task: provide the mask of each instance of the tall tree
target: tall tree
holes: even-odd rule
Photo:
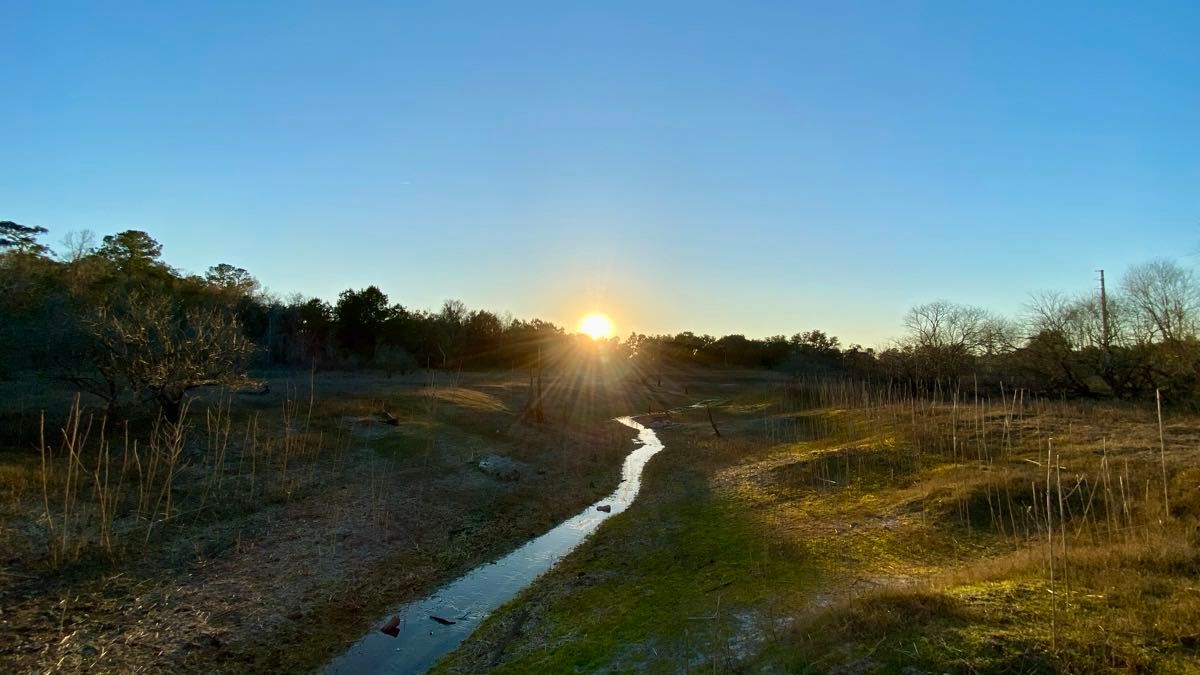
[[[0,221],[0,252],[10,250],[20,253],[42,255],[49,253],[49,248],[36,241],[39,236],[48,232],[46,228],[38,226],[27,226],[11,221]]]
[[[243,295],[251,295],[259,289],[259,282],[245,269],[224,263],[209,267],[205,275],[205,282],[220,289]]]
[[[96,252],[97,257],[107,262],[124,275],[127,281],[142,281],[149,277],[164,279],[171,274],[169,268],[161,261],[162,245],[145,232],[138,230],[127,230],[116,234],[105,236]]]
[[[357,355],[369,360],[373,359],[376,347],[391,310],[388,300],[388,296],[377,287],[373,285],[361,290],[347,289],[341,293],[334,310],[339,340],[344,348]]]

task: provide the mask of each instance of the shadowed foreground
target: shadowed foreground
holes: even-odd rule
[[[249,396],[211,392],[191,402],[179,435],[152,420],[130,420],[127,444],[124,424],[105,423],[85,398],[78,416],[71,417],[72,394],[29,382],[12,383],[24,408],[4,413],[11,423],[0,460],[0,548],[6,553],[0,573],[0,598],[7,641],[0,647],[0,662],[11,671],[50,669],[302,670],[319,666],[369,630],[386,610],[538,535],[614,489],[633,433],[610,420],[619,413],[647,405],[643,388],[586,364],[545,374],[540,405],[545,422],[529,420],[531,393],[527,374],[388,377],[291,371],[268,374],[270,394]],[[503,475],[479,470],[486,457],[502,457],[514,470]],[[41,443],[38,409],[45,409],[45,441]]]

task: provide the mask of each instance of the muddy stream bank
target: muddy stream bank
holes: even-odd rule
[[[632,504],[640,489],[642,471],[649,459],[664,448],[654,430],[624,416],[616,421],[638,431],[638,446],[624,460],[620,483],[612,494],[587,507],[583,511],[496,561],[482,565],[425,597],[402,605],[378,622],[385,630],[376,628],[327,665],[325,673],[422,673],[465,640],[492,611],[511,599],[575,548],[606,519],[623,511]]]

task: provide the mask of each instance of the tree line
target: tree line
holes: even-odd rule
[[[247,270],[228,264],[213,265],[202,275],[188,274],[164,262],[161,245],[144,231],[130,230],[97,239],[89,233],[72,233],[57,253],[41,242],[46,229],[0,220],[0,375],[29,369],[71,383],[112,403],[131,393],[157,401],[170,415],[175,413],[188,389],[209,384],[247,384],[245,373],[250,366],[300,365],[328,368],[376,367],[391,373],[407,373],[419,367],[460,368],[528,367],[557,357],[579,340],[549,321],[516,319],[484,310],[468,310],[460,301],[449,300],[437,311],[414,310],[393,302],[376,286],[343,291],[333,304],[317,298],[271,296]]]
[[[1032,295],[1023,316],[1008,319],[978,307],[938,301],[912,308],[904,318],[905,335],[880,350],[847,344],[819,330],[756,339],[738,335],[632,335],[598,344],[540,319],[522,320],[449,300],[433,312],[396,303],[377,286],[344,290],[333,302],[296,295],[284,299],[268,294],[246,269],[218,263],[199,276],[176,269],[162,259],[162,246],[144,231],[128,230],[98,239],[88,232],[68,234],[57,252],[42,242],[47,229],[0,220],[0,375],[31,369],[95,394],[112,405],[132,395],[158,403],[169,417],[176,415],[188,389],[209,384],[250,384],[246,372],[251,366],[300,365],[322,368],[378,368],[392,375],[422,368],[462,369],[529,368],[552,364],[578,351],[602,349],[613,358],[626,359],[648,373],[678,366],[775,368],[798,376],[846,376],[930,389],[1006,384],[1048,394],[1137,398],[1162,390],[1179,399],[1200,396],[1200,286],[1193,271],[1171,261],[1156,261],[1132,267],[1112,293],[1073,296],[1050,292]]]
[[[988,389],[1021,388],[1044,395],[1128,399],[1153,397],[1160,393],[1179,400],[1200,398],[1200,277],[1191,269],[1169,260],[1155,260],[1130,267],[1115,290],[1072,295],[1055,291],[1032,293],[1019,317],[1004,317],[981,307],[939,300],[912,307],[903,318],[905,334],[878,350],[855,344],[843,347],[838,339],[819,330],[755,340],[736,334],[719,338],[687,332],[676,335],[632,335],[625,346],[649,362],[764,367],[810,376],[837,376],[906,386],[921,390],[960,390],[968,386]]]

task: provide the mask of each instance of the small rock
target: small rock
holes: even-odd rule
[[[611,506],[606,504],[604,505],[599,505],[595,508],[599,511],[604,512],[611,512]]]
[[[480,460],[478,467],[481,471],[502,480],[519,480],[524,465],[507,457],[492,454],[487,456]]]
[[[386,625],[381,628],[381,632],[394,638],[398,636],[399,632],[399,623],[400,621],[398,616],[393,616]]]

